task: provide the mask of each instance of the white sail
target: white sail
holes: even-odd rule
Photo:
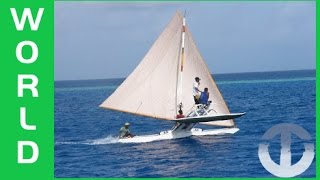
[[[177,112],[178,101],[182,101],[184,113],[194,107],[194,102],[192,92],[192,88],[195,76],[201,78],[200,90],[206,87],[209,89],[210,99],[213,102],[211,106],[214,110],[209,114],[228,114],[230,113],[215,83],[192,38],[192,36],[187,26],[185,29],[185,43],[183,67],[183,78],[181,78],[181,49],[182,41],[183,19],[178,11],[158,38],[138,66],[116,90],[116,91],[101,104],[100,107],[154,118],[170,120],[175,119]],[[207,122],[202,124],[224,126],[234,126],[233,120],[227,120],[223,121]],[[179,93],[180,98],[177,97]]]

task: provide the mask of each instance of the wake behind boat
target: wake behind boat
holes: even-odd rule
[[[209,135],[232,134],[239,130],[236,126],[234,119],[240,117],[246,113],[230,113],[230,112],[223,98],[193,40],[191,33],[186,25],[185,17],[182,16],[180,12],[177,12],[137,67],[115,91],[112,95],[107,98],[100,106],[103,108],[144,116],[176,122],[174,127],[170,130],[153,135],[137,136],[129,138],[120,138],[118,142],[148,142],[158,140],[182,138],[194,135],[196,136]],[[193,127],[199,123],[212,126],[219,126],[224,127],[219,129],[204,130]],[[210,101],[207,100],[203,103],[198,102],[204,91],[209,98],[210,94]],[[195,86],[196,90],[204,88],[203,92],[194,92]],[[184,110],[186,114],[181,114]],[[194,79],[198,84],[195,85]],[[181,116],[177,116],[180,112]]]

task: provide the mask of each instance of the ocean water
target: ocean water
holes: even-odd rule
[[[173,123],[165,121],[152,119],[108,110],[99,109],[98,105],[103,102],[124,79],[73,81],[61,81],[55,82],[55,170],[55,177],[275,177],[261,166],[258,155],[258,145],[263,142],[261,138],[266,131],[273,126],[280,123],[291,123],[299,125],[309,132],[312,138],[308,143],[315,143],[316,129],[315,125],[316,114],[315,107],[316,89],[315,70],[271,72],[227,74],[215,75],[214,78],[231,112],[247,112],[247,115],[235,120],[240,131],[232,135],[190,137],[181,139],[157,141],[147,143],[125,144],[117,143],[115,136],[117,135],[120,128],[126,121],[132,123],[131,131],[138,135],[155,134],[161,131],[170,129]],[[303,141],[296,136],[292,135],[291,153],[293,165],[299,161],[304,151]],[[271,158],[278,164],[280,160],[280,135],[270,141],[269,149]],[[315,158],[309,168],[298,177],[315,177]],[[213,128],[206,126],[197,126],[204,129]]]

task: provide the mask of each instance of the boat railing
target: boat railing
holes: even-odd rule
[[[213,109],[209,109],[210,105],[210,103],[208,104],[196,104],[186,113],[186,117],[194,117],[203,116],[209,114],[212,110],[214,111]]]

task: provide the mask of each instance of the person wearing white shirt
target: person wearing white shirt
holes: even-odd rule
[[[196,82],[193,83],[193,95],[195,103],[195,104],[199,104],[200,103],[199,100],[201,92],[199,89],[200,84],[200,80],[202,80],[198,77],[196,77],[195,80]]]

